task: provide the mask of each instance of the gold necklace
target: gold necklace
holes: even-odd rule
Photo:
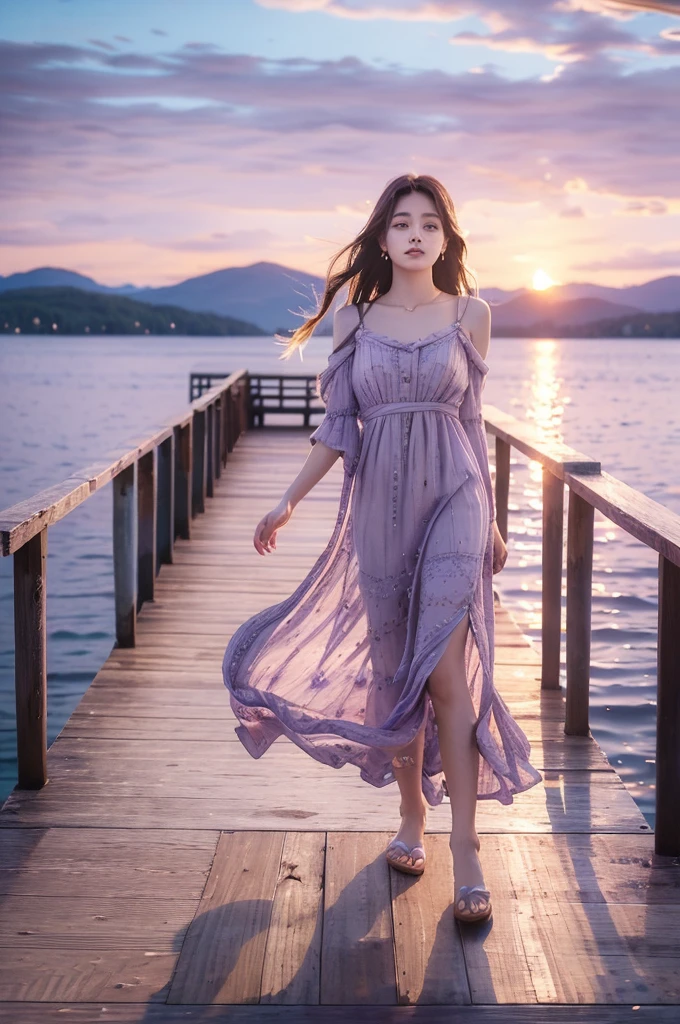
[[[431,304],[437,301],[440,296],[449,293],[440,292],[437,296],[431,300],[419,303],[411,307],[399,304],[391,303],[382,303],[375,300],[374,304],[384,305],[388,308],[401,308],[409,312],[411,312],[423,305]]]

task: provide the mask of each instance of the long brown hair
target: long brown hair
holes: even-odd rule
[[[276,337],[278,341],[287,345],[280,358],[287,359],[306,342],[316,326],[329,309],[338,291],[349,282],[348,299],[347,304],[358,304],[374,300],[389,291],[392,283],[392,262],[381,258],[380,238],[386,235],[397,201],[404,195],[415,191],[425,193],[431,198],[440,217],[447,244],[443,260],[438,258],[433,267],[433,283],[439,290],[453,295],[476,294],[477,288],[471,284],[469,273],[465,266],[466,246],[458,225],[453,203],[447,189],[434,177],[410,173],[391,180],[381,194],[367,223],[352,242],[342,248],[331,260],[327,274],[324,292],[318,311],[312,315],[288,338]]]

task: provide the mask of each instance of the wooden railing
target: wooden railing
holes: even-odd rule
[[[248,373],[249,393],[248,427],[264,427],[266,413],[293,415],[302,415],[302,426],[310,427],[310,418],[313,413],[323,414],[324,408],[316,393],[316,375],[285,375]],[[200,396],[204,390],[212,386],[214,381],[227,375],[216,373],[195,373],[190,374],[190,401]]]
[[[2,556],[14,555],[15,678],[17,723],[18,787],[32,790],[46,784],[46,715],[47,701],[46,670],[46,569],[48,529],[113,480],[113,546],[116,647],[135,647],[136,615],[144,601],[153,600],[155,581],[161,563],[172,563],[175,538],[191,539],[191,520],[205,511],[207,497],[212,497],[214,483],[247,422],[248,374],[242,370],[230,375],[149,436],[107,454],[104,459],[0,513],[0,540]]]
[[[560,687],[561,596],[563,561],[563,516],[565,484],[569,491],[566,548],[566,685],[565,734],[588,735],[594,509],[659,554],[659,580],[657,665],[656,790],[655,852],[663,855],[680,856],[680,624],[680,516],[601,470],[600,463],[557,442],[542,440],[537,429],[491,406],[483,407],[486,431],[495,437],[497,522],[500,533],[507,539],[511,447],[542,464],[542,688],[551,689]]]
[[[161,563],[171,561],[175,537],[190,538],[192,518],[202,512],[237,437],[253,419],[249,396],[253,376],[242,370],[227,377],[192,402],[188,410],[150,436],[0,514],[0,537],[3,555],[13,554],[16,658],[17,737],[20,788],[39,788],[46,782],[46,606],[45,569],[48,527],[62,518],[113,479],[116,646],[135,646],[136,615],[143,601],[153,599],[155,578]],[[569,488],[566,548],[566,689],[565,734],[588,735],[594,509],[659,553],[659,575],[655,850],[659,854],[680,855],[680,614],[680,517],[601,470],[601,463],[559,442],[544,440],[533,426],[490,406],[483,407],[486,431],[495,438],[497,519],[500,532],[507,539],[511,447],[541,464],[543,477],[542,582],[542,689],[560,688],[560,673],[564,489]]]

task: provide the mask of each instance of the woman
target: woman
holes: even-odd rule
[[[253,544],[261,556],[275,549],[277,536],[296,506],[342,454],[344,474],[338,517],[330,542],[302,584],[288,599],[259,613],[237,629],[224,654],[223,673],[239,723],[236,732],[251,756],[259,757],[278,736],[285,735],[319,761],[338,767],[350,762],[358,766],[363,780],[377,787],[397,781],[401,796],[401,827],[385,852],[391,866],[406,873],[422,874],[426,858],[423,842],[427,806],[441,803],[445,787],[451,803],[455,917],[469,922],[490,916],[492,896],[484,884],[475,822],[476,800],[494,798],[505,804],[542,779],[529,762],[530,745],[493,685],[493,573],[501,570],[508,554],[496,522],[481,404],[490,334],[490,310],[483,300],[473,297],[464,265],[466,249],[447,190],[433,177],[406,175],[389,182],[362,232],[332,260],[320,309],[290,337],[284,358],[305,342],[344,284],[349,286],[349,303],[334,313],[334,348],[318,385],[327,412],[310,438],[313,447],[304,466],[277,506],[256,526]]]

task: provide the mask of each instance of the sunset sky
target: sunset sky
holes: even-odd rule
[[[0,76],[2,91],[0,138],[0,274],[58,265],[87,274],[106,284],[164,285],[217,269],[266,260],[324,275],[330,255],[355,235],[387,180],[406,171],[434,174],[449,188],[468,245],[470,265],[481,287],[528,287],[538,270],[554,281],[626,285],[680,271],[680,18],[591,0],[125,0],[3,0],[0,21]]]

